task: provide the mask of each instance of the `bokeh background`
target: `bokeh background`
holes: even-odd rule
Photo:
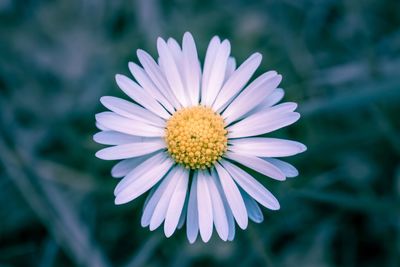
[[[249,1],[227,0],[168,1],[154,0],[123,1],[89,0],[80,1],[72,0],[57,1],[31,0],[24,1],[0,0],[0,266],[103,266],[170,266],[400,266],[400,2],[395,0],[348,0]],[[109,175],[113,163],[99,160],[93,155],[101,146],[91,140],[95,131],[94,114],[103,110],[98,99],[104,95],[122,96],[113,79],[116,73],[128,74],[127,61],[137,61],[135,50],[141,47],[156,56],[156,37],[181,39],[185,31],[193,32],[202,60],[210,37],[217,35],[231,40],[233,55],[241,62],[256,50],[263,54],[263,61],[258,74],[273,68],[284,75],[282,86],[286,91],[285,101],[297,101],[302,118],[297,124],[278,132],[278,136],[299,140],[308,146],[308,152],[289,159],[300,171],[299,177],[280,182],[258,177],[281,201],[281,210],[274,212],[263,209],[265,220],[262,224],[251,223],[246,231],[238,230],[234,242],[223,243],[215,236],[207,245],[200,242],[191,245],[187,242],[184,229],[168,239],[164,237],[162,229],[152,232],[139,226],[144,197],[126,205],[118,206],[113,205],[113,189],[117,182]]]

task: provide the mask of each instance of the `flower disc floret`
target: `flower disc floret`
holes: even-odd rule
[[[178,111],[168,120],[165,132],[165,139],[168,151],[172,158],[178,163],[183,165],[187,168],[194,169],[205,169],[214,165],[215,162],[220,159],[227,149],[227,131],[224,124],[223,118],[208,107],[199,106],[184,108]]]

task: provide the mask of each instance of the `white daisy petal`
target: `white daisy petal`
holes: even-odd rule
[[[142,214],[141,221],[141,225],[142,227],[146,227],[150,225],[150,222],[152,217],[154,213],[154,211],[171,179],[167,179],[167,176],[166,178],[162,180],[158,186],[157,185],[152,188],[149,193],[144,204],[143,212]]]
[[[241,118],[244,115],[262,102],[278,85],[281,82],[282,76],[277,74],[275,71],[270,71],[260,76],[244,89],[232,102],[223,113],[222,115],[224,118],[227,125],[236,120]]]
[[[226,128],[229,132],[228,137],[231,138],[236,138],[250,136],[254,136],[263,134],[271,132],[294,123],[300,118],[300,114],[292,111],[298,106],[294,103],[285,103],[278,105],[256,113],[251,115],[236,123]]]
[[[183,206],[181,214],[179,220],[177,227],[177,229],[181,229],[183,226],[186,220],[187,211],[188,203],[188,198],[185,198],[184,206]]]
[[[184,174],[184,169],[179,166],[175,166],[170,172],[164,180],[168,183],[163,193],[158,202],[151,218],[149,228],[151,232],[160,226],[164,220],[172,197],[179,181]]]
[[[160,137],[164,135],[164,129],[154,126],[138,121],[123,117],[119,115],[112,112],[104,112],[96,114],[96,120],[102,125],[111,130],[131,135],[139,136],[152,137]]]
[[[198,172],[195,172],[192,182],[190,193],[187,210],[187,221],[186,226],[187,232],[187,236],[190,243],[194,243],[196,241],[199,231],[199,224],[198,209],[197,190],[197,186]]]
[[[260,223],[262,222],[264,218],[261,210],[259,206],[255,200],[249,196],[246,192],[242,191],[241,192],[241,193],[245,203],[249,218],[250,219],[256,223]]]
[[[136,83],[132,80],[125,76],[118,73],[115,77],[117,83],[121,90],[136,102],[147,109],[151,111],[155,114],[167,120],[171,115],[147,92]]]
[[[100,144],[109,145],[117,145],[135,142],[140,142],[144,140],[145,138],[143,137],[135,136],[118,132],[114,131],[102,131],[97,133],[93,136],[93,140],[98,143]]]
[[[96,157],[105,160],[117,160],[131,158],[141,156],[152,153],[161,149],[167,148],[165,142],[161,139],[155,139],[155,140],[144,142],[138,142],[126,144],[119,145],[105,148],[100,150],[96,153]]]
[[[136,198],[148,190],[158,182],[167,172],[171,168],[173,164],[173,160],[163,157],[166,159],[157,161],[153,160],[157,155],[144,162],[136,168],[120,181],[116,188],[114,193],[116,194],[115,203],[117,205],[126,203]],[[147,164],[151,160],[153,161],[151,165]]]
[[[188,93],[190,99],[191,105],[196,105],[199,103],[200,91],[200,80],[201,70],[196,47],[193,37],[190,33],[186,32],[184,35],[182,45],[183,57],[183,64],[184,68],[183,69],[185,77],[186,85],[186,89]]]
[[[225,157],[232,160],[237,162],[262,174],[276,180],[282,181],[286,179],[286,178],[282,171],[274,165],[266,161],[255,156],[241,154],[228,151],[225,155]]]
[[[183,107],[188,106],[187,100],[185,94],[184,86],[177,66],[173,56],[170,50],[165,42],[162,38],[158,38],[157,43],[157,49],[161,60],[163,60],[165,66],[164,71],[169,85],[178,100]]]
[[[201,105],[205,105],[207,97],[209,80],[211,75],[212,68],[218,49],[220,45],[220,41],[219,37],[215,36],[211,39],[211,40],[208,46],[205,58],[201,86]]]
[[[238,185],[248,194],[262,205],[269,209],[276,210],[280,207],[279,203],[275,197],[260,183],[249,174],[240,168],[233,164],[225,160],[221,160],[221,163]]]
[[[102,131],[109,131],[111,130],[105,127],[105,126],[101,124],[96,121],[96,123],[95,124],[98,129]]]
[[[284,161],[278,159],[272,158],[262,158],[265,160],[269,162],[279,168],[285,175],[285,176],[290,178],[298,176],[299,173],[297,169],[292,165]]]
[[[248,222],[247,212],[242,198],[240,192],[232,178],[229,174],[220,164],[216,163],[215,165],[219,178],[228,203],[234,217],[240,228],[244,229],[247,228]]]
[[[285,94],[283,89],[279,88],[277,88],[267,97],[260,103],[258,107],[263,108],[267,108],[273,106],[279,102],[280,101],[281,101]]]
[[[103,105],[110,110],[121,116],[143,122],[148,124],[157,126],[162,127],[166,124],[165,120],[157,116],[153,113],[135,104],[120,98],[108,96],[103,96],[100,100]]]
[[[175,109],[179,109],[181,106],[175,96],[172,90],[169,86],[160,68],[154,60],[149,54],[142,50],[138,49],[137,54],[139,60],[147,74],[151,79],[156,86],[160,91],[170,102],[175,108]]]
[[[228,60],[226,68],[225,76],[224,81],[228,80],[234,71],[235,71],[236,67],[236,61],[234,57],[229,57]]]
[[[210,175],[207,180],[210,194],[212,202],[212,207],[214,222],[215,227],[217,232],[221,239],[225,241],[228,239],[229,229],[228,221],[223,201],[217,187],[217,185],[219,182],[217,177],[213,175]]]
[[[224,40],[219,47],[217,51],[212,65],[208,79],[207,89],[207,93],[204,105],[211,106],[222,87],[224,81],[227,63],[230,52],[230,44],[228,40]]]
[[[211,174],[213,177],[216,187],[217,185],[218,192],[221,197],[224,207],[228,224],[228,235],[227,240],[231,242],[234,238],[235,234],[235,220],[232,213],[231,208],[230,208],[223,189],[221,183],[219,179],[218,174],[215,168],[214,168],[212,169],[211,170]]]
[[[167,99],[160,91],[152,81],[147,74],[144,69],[143,69],[136,64],[132,62],[129,62],[128,66],[130,71],[140,85],[141,86],[166,109],[171,113],[175,111],[173,106],[172,105]]]
[[[171,198],[166,214],[164,226],[164,232],[166,237],[170,237],[174,232],[178,225],[183,209],[187,192],[189,179],[189,171],[183,168],[181,168],[182,173]]]
[[[150,157],[151,157],[151,154],[149,154],[144,156],[123,160],[114,165],[112,169],[111,170],[111,175],[116,178],[120,178],[125,176],[131,171]]]
[[[251,56],[243,63],[237,69],[225,83],[223,87],[220,91],[212,106],[214,110],[220,112],[223,107],[232,100],[233,97],[237,95],[240,91],[246,84],[252,76],[260,64],[262,57],[260,53],[256,53]]]
[[[259,157],[285,157],[295,155],[302,152],[306,151],[306,146],[301,143],[294,141],[282,139],[272,138],[254,137],[256,138],[252,138],[234,139],[229,141],[230,145],[229,151],[240,153],[243,154],[247,154]]]
[[[213,229],[213,210],[211,197],[207,179],[211,179],[209,175],[207,175],[205,171],[199,171],[197,182],[197,202],[198,208],[199,228],[201,237],[204,242],[208,242],[211,237]]]

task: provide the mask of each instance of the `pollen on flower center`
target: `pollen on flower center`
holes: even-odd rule
[[[213,165],[225,152],[227,148],[227,132],[224,126],[224,122],[221,116],[217,114],[209,108],[202,106],[196,106],[194,107],[184,108],[178,111],[168,120],[165,132],[165,139],[168,151],[172,158],[178,163],[183,164],[186,168],[197,169],[204,169]]]

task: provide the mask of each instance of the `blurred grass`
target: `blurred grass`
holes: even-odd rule
[[[400,3],[394,0],[376,1],[320,1],[314,0],[286,1],[229,1],[225,0],[169,1],[154,0],[128,1],[46,1],[34,0],[24,1],[2,0],[0,4],[0,191],[0,266],[221,266],[400,266],[400,119]],[[167,240],[160,229],[153,233],[139,227],[143,198],[124,206],[114,206],[112,192],[116,182],[109,173],[112,164],[95,159],[94,154],[99,147],[90,137],[95,133],[94,114],[102,109],[98,100],[103,95],[122,95],[113,81],[115,73],[128,73],[127,62],[136,59],[135,50],[141,47],[155,55],[156,36],[181,38],[186,29],[193,33],[202,57],[210,37],[216,34],[231,40],[233,54],[241,63],[251,52],[260,51],[264,57],[259,73],[273,68],[284,75],[285,100],[298,102],[303,118],[295,125],[277,135],[302,141],[310,148],[305,154],[289,159],[300,169],[300,177],[281,183],[260,178],[281,201],[281,210],[277,212],[264,211],[265,222],[259,225],[250,224],[247,231],[238,231],[234,243],[224,243],[214,237],[209,244],[188,245],[183,230]]]

